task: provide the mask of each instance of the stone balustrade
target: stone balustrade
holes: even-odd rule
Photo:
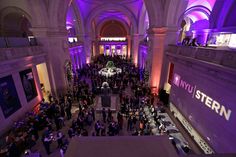
[[[43,54],[43,50],[42,50],[41,46],[27,46],[29,47],[25,47],[9,48],[0,48],[0,61],[4,61],[9,60],[21,58],[29,56],[33,56],[41,54]]]
[[[75,48],[73,47],[83,46],[83,43],[79,41],[77,42],[73,42],[68,44],[69,46],[69,48]]]
[[[236,69],[236,52],[235,50],[227,49],[214,48],[206,47],[197,47],[185,46],[169,45],[166,54],[168,55],[185,56],[183,57],[191,58],[219,65],[231,68]]]

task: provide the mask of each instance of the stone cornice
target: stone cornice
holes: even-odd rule
[[[28,66],[33,66],[41,63],[46,62],[47,58],[46,60],[47,54],[45,53],[40,54],[36,55],[28,56],[23,57],[10,60],[2,61],[0,64],[1,65],[0,74],[7,73],[9,73],[9,71],[14,71],[14,70]]]
[[[229,50],[225,50],[210,48],[199,47],[181,46],[173,45],[169,45],[167,52],[181,56],[183,56],[193,58],[215,64],[219,64],[217,65],[228,67],[233,69],[236,70],[236,56],[235,51]]]
[[[1,64],[6,61],[17,59],[29,56],[34,56],[42,54],[44,54],[44,53],[41,46],[28,46],[30,47],[25,47],[9,48],[1,48],[0,51],[0,55],[1,53],[0,58]]]
[[[178,30],[178,28],[176,27],[158,27],[154,28],[149,28],[147,31],[148,34],[165,34],[169,32],[177,32]]]
[[[181,49],[181,46],[178,50],[178,46],[169,46],[169,50],[166,51],[166,54],[170,61],[175,63],[179,63],[187,66],[188,67],[202,71],[204,73],[208,73],[212,75],[214,75],[223,80],[228,81],[235,83],[236,73],[236,69],[231,65],[227,65],[231,62],[227,61],[229,63],[225,64],[224,65],[225,61],[223,60],[227,59],[227,53],[221,55],[216,53],[220,53],[222,52],[213,52],[216,54],[212,55],[215,56],[210,60],[203,59],[198,56],[200,55],[201,57],[202,53],[211,54],[210,52],[206,52],[204,51],[200,53],[197,51],[201,51],[201,48],[200,50],[196,48],[192,48],[192,52],[190,51],[191,47],[186,47],[188,48],[187,52],[189,53],[185,53],[185,51],[186,50]],[[213,59],[215,58],[221,61],[217,61]]]
[[[167,28],[165,27],[160,27],[156,28],[149,28],[147,31],[148,34],[166,34],[167,30]]]
[[[33,33],[35,37],[67,37],[68,33],[65,27],[49,28],[51,27],[35,27],[30,29]]]

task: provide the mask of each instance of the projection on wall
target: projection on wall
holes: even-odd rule
[[[37,92],[34,80],[32,69],[26,69],[28,70],[21,71],[20,74],[21,79],[24,90],[26,96],[27,102],[28,102],[37,96]]]
[[[15,85],[13,79],[11,75],[1,78],[0,79],[0,104],[4,117],[7,118],[19,109],[21,108],[21,106],[17,93]]]

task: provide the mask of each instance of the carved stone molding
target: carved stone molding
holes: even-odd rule
[[[161,27],[159,28],[149,28],[147,31],[148,34],[155,34],[153,35],[158,34],[164,34],[162,35],[166,34],[167,30],[167,28],[165,27]]]

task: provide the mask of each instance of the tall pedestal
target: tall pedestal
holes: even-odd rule
[[[108,87],[102,87],[101,90],[102,93],[101,98],[102,107],[111,107],[111,95],[110,97],[111,89]]]
[[[101,98],[102,107],[111,107],[111,96],[107,95],[102,95]]]

